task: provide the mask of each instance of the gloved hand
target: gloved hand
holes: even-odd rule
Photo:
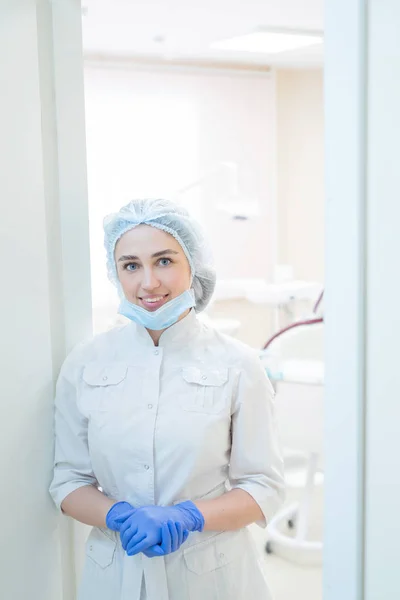
[[[169,521],[163,524],[161,530],[161,544],[153,546],[143,551],[143,554],[149,558],[164,556],[177,550],[187,540],[189,533],[180,523],[176,523]]]
[[[163,526],[169,521],[176,524],[180,524],[184,530],[191,531],[202,531],[204,527],[204,517],[197,508],[190,500],[176,505],[168,507],[156,506],[147,506],[139,508],[130,513],[130,511],[115,518],[115,522],[120,524],[120,535],[123,548],[129,556],[142,552],[156,545],[161,545],[163,542],[162,536]],[[164,536],[167,532],[164,528]]]
[[[130,503],[124,501],[122,502],[118,502],[111,507],[108,512],[105,519],[106,525],[111,530],[119,532],[122,524],[125,521],[123,520],[116,522],[116,518],[123,515],[127,518],[133,513],[135,509]]]
[[[161,543],[150,547],[143,553],[150,558],[165,555],[175,551],[186,541],[189,534],[188,530],[184,529],[181,523],[176,523],[170,521],[164,523],[161,532]],[[111,507],[106,516],[106,524],[109,529],[119,532],[122,525],[126,520],[134,514],[136,510],[132,505],[127,502],[118,502]]]

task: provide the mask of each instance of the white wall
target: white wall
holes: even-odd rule
[[[366,167],[367,296],[366,315],[367,334],[366,371],[366,465],[365,494],[366,502],[365,525],[365,600],[400,597],[399,540],[399,523],[397,518],[400,504],[400,450],[399,355],[400,321],[398,309],[398,301],[400,294],[399,264],[400,248],[399,226],[400,222],[400,171],[399,167],[400,147],[400,82],[397,75],[400,71],[400,3],[396,0],[370,0],[368,8],[368,58],[367,85],[368,111],[366,120],[368,149]]]
[[[84,156],[83,96],[80,3],[75,1],[53,4],[44,0],[3,3],[0,9],[0,90],[0,182],[2,203],[0,265],[2,281],[0,301],[1,328],[0,395],[2,426],[0,440],[0,465],[1,481],[0,512],[2,516],[0,558],[0,597],[15,600],[72,600],[74,596],[74,571],[71,559],[70,530],[65,527],[67,521],[58,517],[48,492],[53,462],[53,402],[54,384],[62,358],[77,338],[86,336],[90,326],[90,298],[88,248],[85,217],[86,183]]]
[[[324,600],[377,600],[400,597],[400,580],[398,540],[398,512],[400,503],[399,436],[400,409],[398,376],[400,324],[397,307],[400,290],[398,267],[400,248],[398,229],[400,218],[400,172],[398,166],[400,130],[400,83],[395,75],[400,69],[400,48],[398,32],[400,24],[400,6],[397,0],[373,0],[367,3],[356,0],[332,0],[326,3],[326,46],[327,252],[326,327],[327,353],[326,400],[326,494]]]
[[[324,299],[325,317],[325,472],[324,541],[323,600],[365,600],[363,585],[364,571],[363,540],[364,518],[364,435],[365,401],[365,350],[367,342],[365,327],[365,127],[366,94],[363,67],[366,55],[364,31],[365,6],[357,0],[331,0],[326,3],[325,48],[325,88],[326,220],[326,287]]]
[[[229,191],[229,180],[222,171],[215,179],[210,179],[204,187],[182,197],[182,201],[194,202],[200,200],[203,207],[203,219],[213,247],[219,277],[268,277],[271,271],[273,221],[270,213],[274,201],[273,192],[274,167],[273,162],[274,139],[273,120],[274,97],[271,76],[267,73],[235,73],[200,69],[144,71],[138,67],[95,66],[88,62],[85,71],[89,185],[93,298],[95,310],[103,303],[112,302],[115,295],[106,278],[102,234],[102,217],[135,197],[152,196],[171,196],[173,192],[204,175],[224,161],[233,161],[239,165],[239,180],[242,192],[250,198],[259,197],[263,215],[255,221],[235,222],[215,212],[215,204]]]
[[[293,265],[295,278],[318,281],[324,281],[324,131],[323,74],[320,69],[313,70],[276,70],[277,184],[278,230],[278,255],[280,263]]]

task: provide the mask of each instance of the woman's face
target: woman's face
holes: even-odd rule
[[[145,225],[140,225],[124,234],[116,244],[114,255],[117,268],[118,277],[125,296],[129,301],[150,311],[154,311],[191,287],[191,270],[186,257],[180,245],[170,234],[153,227]]]

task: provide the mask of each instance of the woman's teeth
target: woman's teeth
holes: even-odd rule
[[[158,296],[160,297],[152,298],[147,298],[143,300],[146,302],[153,303],[161,301],[164,297],[165,296]]]

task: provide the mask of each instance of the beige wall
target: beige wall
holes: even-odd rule
[[[276,75],[275,104],[276,120],[276,160],[278,240],[278,263],[293,265],[295,278],[324,282],[324,169],[323,72],[319,70],[277,70]],[[242,300],[215,303],[211,311],[211,316],[239,318],[243,322],[237,337],[255,347],[260,347],[274,331],[271,310],[263,305],[255,305]],[[307,302],[298,305],[297,315],[308,313],[311,305]]]
[[[278,262],[293,265],[295,278],[323,281],[324,275],[324,167],[323,146],[324,142],[323,121],[323,70],[277,70],[276,75],[277,154],[277,197],[279,230],[278,231]]]

